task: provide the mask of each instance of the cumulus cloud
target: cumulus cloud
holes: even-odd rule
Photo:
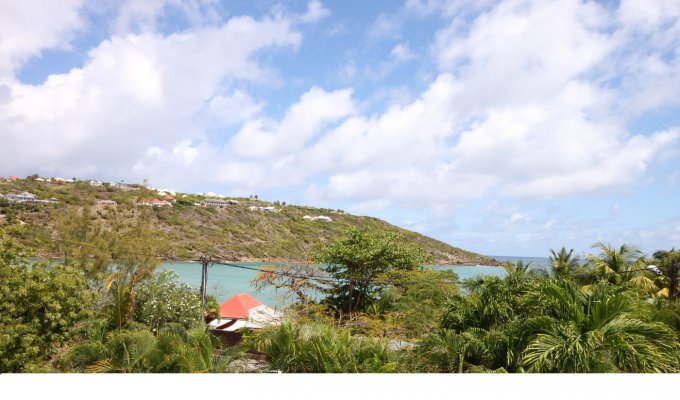
[[[55,2],[48,2],[33,0],[0,2],[0,56],[0,83],[12,77],[17,68],[31,57],[39,55],[42,50],[54,48],[68,48],[70,41],[75,33],[82,28],[83,22],[79,14],[83,0],[67,0]]]
[[[205,124],[236,121],[248,117],[258,111],[257,103],[248,101],[247,93],[228,89],[230,82],[243,81],[261,82],[273,78],[272,72],[252,59],[255,52],[271,46],[296,47],[300,42],[300,36],[286,18],[267,18],[235,17],[220,26],[200,28],[169,35],[149,33],[110,38],[90,51],[85,65],[64,74],[50,75],[44,84],[35,86],[15,82],[10,85],[11,99],[0,107],[0,123],[3,127],[4,146],[0,147],[0,158],[15,169],[24,171],[37,169],[46,174],[68,170],[76,174],[103,174],[109,176],[128,176],[130,167],[138,161],[150,145],[170,150],[180,142],[205,139]],[[175,154],[180,162],[187,162],[193,152],[180,150]],[[234,114],[223,106],[244,99]],[[30,152],[15,150],[31,148]],[[199,118],[207,114],[211,118]]]
[[[399,62],[407,61],[413,59],[415,56],[411,51],[407,43],[399,43],[393,47],[390,54]]]
[[[633,186],[649,173],[650,167],[677,148],[680,128],[672,124],[641,130],[630,126],[645,113],[680,105],[676,91],[680,84],[680,7],[673,0],[654,2],[621,1],[616,7],[574,0],[542,1],[456,2],[409,0],[397,14],[380,14],[369,30],[373,39],[398,38],[409,14],[430,18],[436,13],[443,23],[432,38],[429,54],[433,65],[424,88],[401,90],[399,83],[369,93],[353,86],[359,78],[372,75],[356,54],[348,53],[349,62],[331,73],[344,84],[291,85],[288,104],[272,104],[252,89],[279,80],[277,68],[267,63],[271,49],[297,50],[302,44],[301,26],[327,18],[331,13],[318,1],[310,1],[304,14],[287,16],[283,11],[257,19],[246,16],[195,24],[175,33],[160,32],[157,23],[169,7],[180,10],[192,21],[210,19],[209,2],[162,0],[141,4],[125,2],[116,21],[118,33],[90,49],[85,64],[64,74],[51,75],[41,86],[18,83],[13,75],[21,64],[44,49],[68,45],[70,36],[80,28],[79,1],[60,6],[54,21],[32,33],[0,22],[0,48],[6,56],[0,62],[0,125],[4,131],[0,157],[17,172],[136,179],[148,177],[160,186],[222,185],[228,193],[246,194],[266,190],[295,188],[297,200],[358,205],[357,211],[424,208],[440,216],[472,200],[491,196],[514,201],[565,197]],[[554,217],[540,217],[518,208],[505,210],[493,223],[509,230],[488,240],[504,241],[517,226],[531,227],[535,233],[522,240],[541,240],[563,221]],[[386,60],[375,68],[385,71],[415,56],[405,40],[384,49]],[[399,94],[382,109],[365,105],[382,92]],[[24,33],[30,39],[19,46],[13,43]]]
[[[313,0],[308,3],[306,13],[300,17],[301,21],[307,23],[314,23],[319,21],[327,17],[331,14],[329,10],[323,6],[321,2],[317,0]]]

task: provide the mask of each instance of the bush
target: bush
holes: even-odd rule
[[[389,372],[396,372],[397,364],[392,358],[392,354],[385,343],[376,339],[363,337],[354,337],[346,330],[340,330],[328,325],[320,324],[311,324],[301,325],[285,322],[282,325],[265,330],[251,337],[246,338],[245,346],[266,354],[269,360],[271,368],[287,372],[315,373],[326,372],[334,373]]]
[[[182,324],[187,329],[200,323],[202,317],[200,307],[200,298],[198,292],[187,285],[179,283],[177,274],[171,271],[163,271],[155,277],[143,283],[137,290],[135,298],[135,320],[150,326],[154,331],[159,331],[170,323]]]
[[[51,265],[47,263],[39,263],[31,265],[21,259],[21,250],[9,239],[2,240],[2,232],[0,231],[0,305],[0,372],[19,372],[36,369],[40,364],[56,353],[56,349],[63,345],[73,334],[73,328],[88,317],[88,307],[93,300],[93,293],[87,289],[87,280],[81,270],[67,265]]]

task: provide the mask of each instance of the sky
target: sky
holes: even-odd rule
[[[155,187],[194,193],[212,192],[229,196],[258,195],[260,199],[336,209],[376,217],[465,249],[491,255],[548,256],[549,249],[572,248],[579,254],[592,251],[594,242],[635,245],[646,253],[680,246],[680,8],[678,0],[636,1],[425,0],[343,1],[95,0],[0,0],[0,176],[33,174],[141,183],[146,178]]]

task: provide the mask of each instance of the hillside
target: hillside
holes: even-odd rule
[[[148,206],[136,204],[143,200],[156,198],[161,199],[166,195],[136,184],[129,187],[93,186],[87,180],[71,183],[55,183],[23,179],[11,181],[0,181],[0,195],[27,192],[42,200],[54,199],[54,203],[43,204],[10,202],[7,198],[0,198],[0,225],[24,224],[31,233],[44,238],[53,237],[57,216],[88,209],[94,221],[100,222],[106,230],[114,225],[131,227],[136,219],[143,215],[148,216],[159,240],[166,244],[166,253],[177,259],[194,259],[207,252],[233,260],[270,260],[275,259],[304,260],[315,245],[338,238],[351,226],[363,226],[369,229],[398,232],[433,255],[437,264],[474,265],[497,265],[496,261],[489,257],[466,251],[375,218],[350,215],[341,211],[283,204],[245,198],[220,199],[233,201],[221,207],[199,206],[206,196],[177,193],[173,196],[175,201],[169,206]],[[56,256],[51,242],[28,235],[25,244],[37,250],[39,256]],[[333,221],[313,221],[304,216],[329,216]],[[250,207],[274,207],[276,211],[254,210]],[[113,200],[116,204],[99,204],[103,200]]]

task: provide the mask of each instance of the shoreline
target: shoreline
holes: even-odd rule
[[[435,267],[486,267],[493,268],[500,267],[504,264],[500,261],[493,259],[494,264],[481,264],[473,262],[457,261],[436,261],[432,264],[428,264]],[[267,259],[243,257],[238,259],[222,258],[219,259],[226,262],[279,263],[307,263],[310,261],[308,260],[276,259]],[[174,262],[185,263],[200,263],[201,260],[194,258],[189,258],[159,257],[162,263]],[[54,260],[61,260],[63,258],[51,255],[39,254],[34,258],[53,261]]]

